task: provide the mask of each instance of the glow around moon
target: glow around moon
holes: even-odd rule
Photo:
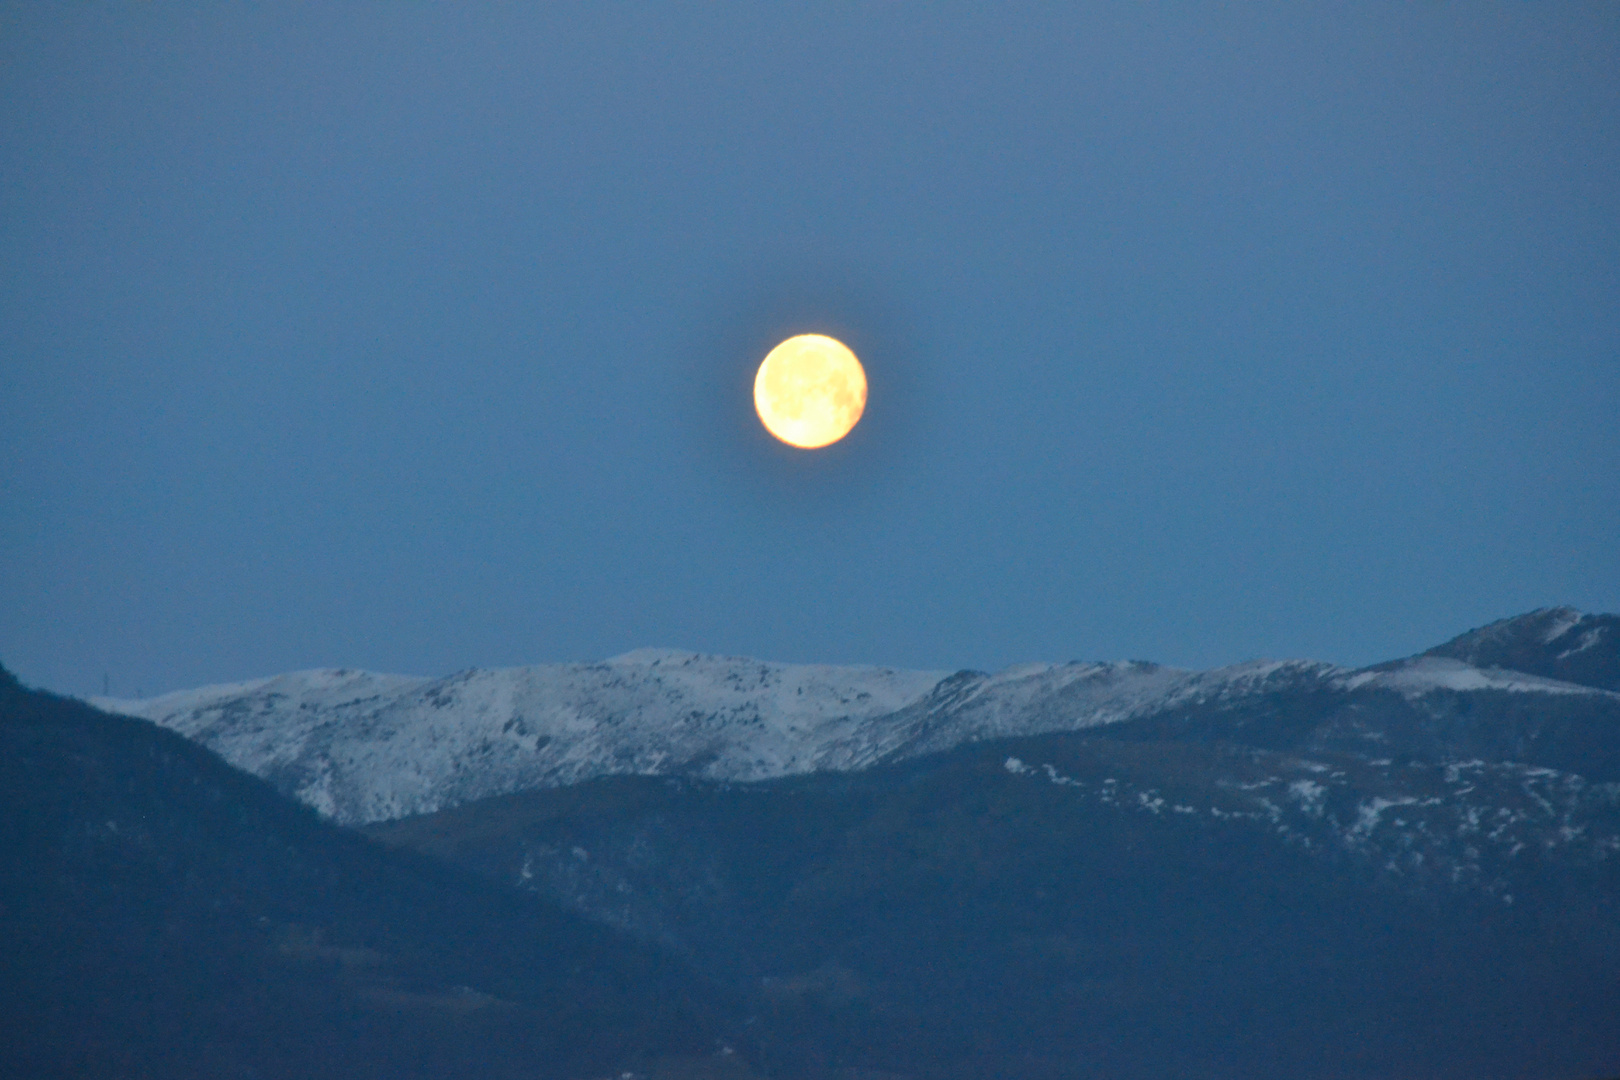
[[[867,387],[864,370],[852,351],[835,339],[814,333],[789,338],[770,351],[760,366],[754,383],[754,397],[757,414],[768,431],[784,443],[807,450],[826,446],[844,437],[861,418],[866,401]]]

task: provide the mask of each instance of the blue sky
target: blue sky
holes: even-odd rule
[[[466,667],[596,658],[651,644],[800,661],[989,668],[1030,660],[1141,658],[1189,666],[1297,655],[1361,664],[1419,649],[1485,621],[1551,603],[1620,611],[1620,10],[1613,5],[1126,5],[4,5],[0,20],[0,659],[28,682],[71,693],[156,691],[318,665],[439,674]],[[866,419],[845,442],[809,455],[772,443],[750,411],[753,367],[781,337],[811,331],[839,335],[863,358],[872,386]]]

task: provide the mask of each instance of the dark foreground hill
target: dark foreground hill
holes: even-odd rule
[[[0,1075],[19,1078],[345,1078],[583,1078],[647,1069],[660,1057],[706,1058],[717,1050],[717,1025],[683,966],[550,903],[408,853],[396,852],[329,824],[193,743],[145,722],[102,714],[80,703],[26,690],[0,670]]]

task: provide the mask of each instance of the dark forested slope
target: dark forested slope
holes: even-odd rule
[[[639,1067],[658,1057],[711,1055],[720,1034],[684,970],[648,949],[550,903],[410,853],[391,851],[329,824],[193,743],[143,721],[110,716],[74,701],[30,691],[0,670],[0,1072],[7,1077],[209,1078],[520,1077],[587,1078]]]

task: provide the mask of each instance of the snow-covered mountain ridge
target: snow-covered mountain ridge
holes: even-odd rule
[[[154,721],[193,739],[342,823],[359,824],[427,812],[494,795],[573,783],[608,774],[676,775],[752,782],[805,772],[855,770],[991,738],[1069,731],[1196,707],[1216,707],[1279,691],[1392,692],[1411,699],[1438,691],[1620,697],[1619,693],[1428,655],[1357,671],[1310,661],[1254,662],[1199,673],[1138,662],[1022,665],[996,674],[796,665],[647,648],[598,663],[473,670],[437,679],[325,668],[172,693],[145,700],[93,699],[103,709]]]

